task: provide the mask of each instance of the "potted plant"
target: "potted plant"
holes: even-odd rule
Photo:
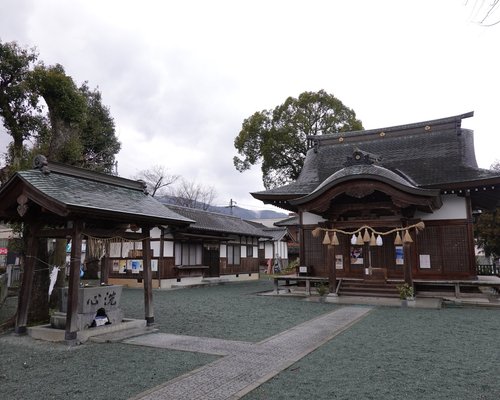
[[[408,301],[413,301],[414,299],[414,290],[412,286],[411,286],[406,282],[402,284],[397,286],[396,287],[399,293],[400,298],[402,301],[402,306],[406,306],[408,305]]]
[[[322,282],[317,285],[316,286],[316,290],[317,292],[320,297],[320,302],[322,302],[324,301],[324,297],[329,291],[329,287],[326,283]]]

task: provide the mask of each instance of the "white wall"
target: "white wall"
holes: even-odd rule
[[[416,212],[415,217],[424,220],[433,220],[456,219],[467,219],[467,205],[465,197],[459,197],[456,195],[442,195],[443,204],[441,208],[433,213]]]
[[[164,241],[164,257],[173,257],[174,255],[174,242],[172,241]]]
[[[314,225],[319,223],[325,221],[325,219],[318,215],[307,212],[304,212],[302,215],[302,221],[304,225]]]
[[[150,237],[153,238],[157,239],[161,237],[161,229],[157,227],[153,227],[150,231]]]
[[[225,244],[220,244],[220,257],[222,258],[226,258],[227,256],[227,245]]]
[[[288,244],[284,241],[276,241],[272,242],[266,242],[265,245],[265,258],[267,259],[272,258],[273,260],[276,256],[276,254],[283,259],[287,259],[288,257]]]
[[[265,259],[274,258],[274,247],[272,242],[265,242]]]

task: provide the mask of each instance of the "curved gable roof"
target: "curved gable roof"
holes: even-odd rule
[[[474,150],[473,131],[461,127],[462,119],[472,117],[473,112],[450,117],[391,127],[353,132],[344,132],[319,136],[311,136],[307,138],[314,146],[309,149],[299,178],[294,182],[284,186],[251,194],[262,201],[293,210],[291,204],[300,198],[312,194],[339,177],[336,173],[343,174],[354,170],[344,170],[346,160],[353,154],[353,150],[358,148],[364,152],[381,155],[380,166],[395,173],[397,177],[385,171],[381,176],[387,178],[391,175],[392,184],[400,184],[403,189],[407,185],[422,189],[471,189],[480,185],[500,185],[500,172],[478,168]],[[351,174],[350,179],[357,179],[356,174]]]
[[[336,172],[322,182],[316,189],[306,196],[290,201],[295,205],[302,204],[320,196],[329,189],[341,183],[349,181],[366,180],[373,180],[385,183],[402,191],[410,194],[429,197],[434,197],[439,195],[439,190],[432,190],[419,188],[398,174],[383,167],[372,164],[360,164],[348,166]]]

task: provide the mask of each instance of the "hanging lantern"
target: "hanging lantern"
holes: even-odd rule
[[[336,233],[334,230],[333,236],[331,242],[332,245],[337,246],[339,245],[339,241]]]
[[[364,242],[366,243],[370,242],[371,239],[367,229],[365,229],[363,239]]]
[[[411,235],[410,235],[408,230],[406,230],[404,235],[403,238],[403,243],[412,243],[413,241],[411,237]]]
[[[363,238],[361,234],[361,232],[359,232],[356,240],[356,245],[363,245],[364,243]]]
[[[329,238],[329,233],[327,232],[325,232],[325,234],[322,244],[327,245],[331,244],[330,237]]]
[[[354,233],[351,238],[351,243],[352,245],[356,245],[357,241],[356,235]]]
[[[369,245],[372,246],[376,246],[376,239],[374,233],[372,232]]]
[[[378,235],[376,239],[376,244],[377,246],[381,246],[383,245],[383,241],[381,235]]]
[[[402,244],[402,240],[400,235],[398,230],[396,236],[394,243],[396,245],[400,245]]]

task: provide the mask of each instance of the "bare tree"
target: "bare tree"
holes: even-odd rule
[[[500,23],[500,17],[499,13],[500,7],[500,0],[492,0],[488,1],[482,0],[475,0],[473,3],[469,4],[469,1],[466,1],[465,5],[471,7],[471,20],[481,25],[486,27],[490,27],[496,25]]]
[[[180,183],[173,189],[173,200],[176,205],[192,208],[197,208],[207,210],[211,205],[216,196],[216,189],[212,186],[205,186],[194,181],[189,181],[185,179],[181,179]]]
[[[167,194],[167,188],[171,185],[175,183],[180,177],[179,175],[171,174],[167,173],[167,169],[164,167],[159,165],[155,165],[149,169],[143,170],[138,173],[135,177],[135,179],[144,181],[146,183],[148,192],[154,197],[159,197],[163,196]]]

